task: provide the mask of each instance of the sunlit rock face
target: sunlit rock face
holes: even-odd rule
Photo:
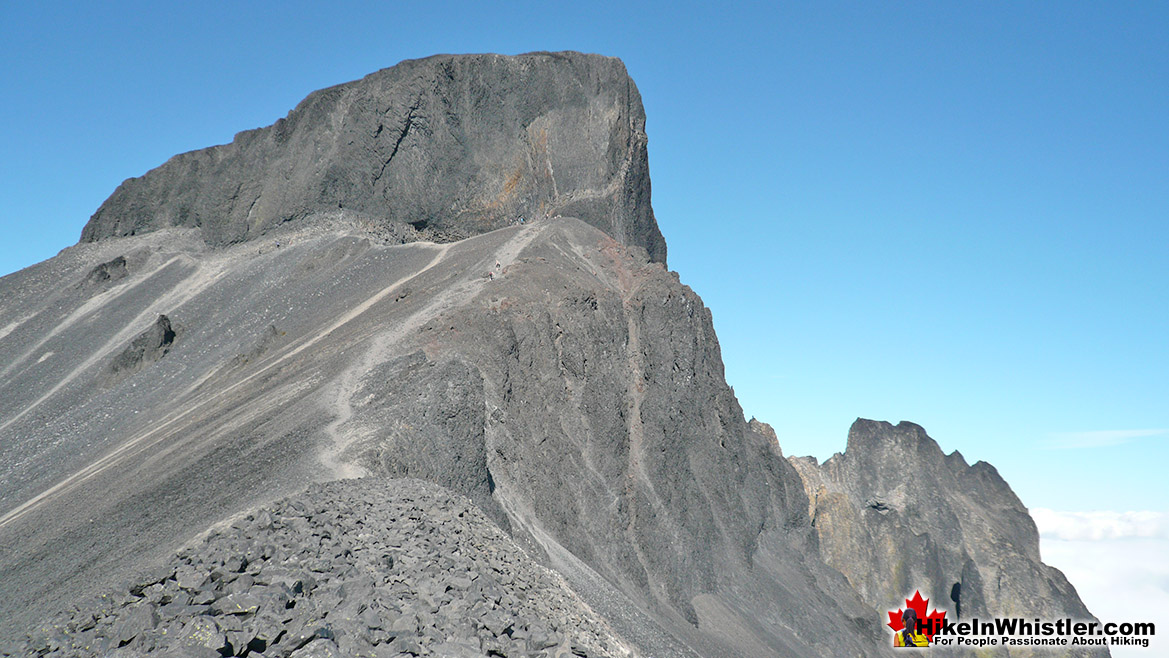
[[[576,216],[627,245],[643,247],[655,261],[665,263],[666,247],[651,210],[644,112],[638,91],[619,59],[568,52],[519,55],[442,55],[402,63],[349,83],[314,92],[275,125],[239,133],[232,143],[178,155],[141,177],[126,180],[96,212],[82,233],[83,242],[139,234],[165,227],[198,227],[209,245],[222,245],[256,238],[277,225],[322,212],[341,211],[394,230],[401,239],[456,240],[541,216]]]
[[[945,455],[920,426],[904,421],[897,425],[860,419],[850,428],[847,449],[819,465],[811,458],[788,458],[802,477],[809,500],[809,509],[825,561],[843,573],[865,602],[881,611],[903,609],[905,599],[919,590],[938,607],[961,619],[1004,617],[1088,619],[1092,617],[1062,573],[1040,561],[1038,531],[1028,512],[993,466],[982,461],[969,466],[958,451]],[[1099,655],[1084,649],[1069,655]],[[1010,655],[1031,655],[1018,649]]]

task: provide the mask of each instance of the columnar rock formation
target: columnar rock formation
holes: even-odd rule
[[[666,246],[653,217],[646,152],[645,115],[638,92],[619,59],[573,53],[535,53],[514,57],[494,55],[438,56],[405,62],[355,81],[315,92],[272,126],[239,133],[232,143],[179,155],[146,175],[126,180],[94,215],[82,233],[82,241],[139,234],[165,227],[198,227],[209,244],[222,245],[254,238],[282,223],[301,220],[317,212],[342,211],[394,230],[401,239],[459,239],[505,226],[518,219],[552,215],[577,216],[627,245],[644,247],[655,261],[665,262]]]

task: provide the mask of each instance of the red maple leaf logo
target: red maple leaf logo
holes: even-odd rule
[[[915,591],[914,598],[905,600],[907,608],[912,608],[916,613],[918,619],[922,622],[921,631],[931,643],[936,631],[940,629],[945,617],[945,611],[934,610],[927,615],[926,611],[929,603],[929,599],[923,599],[919,591]],[[902,616],[905,608],[899,608],[896,612],[888,611],[889,621],[888,626],[895,632],[901,631],[904,627]]]

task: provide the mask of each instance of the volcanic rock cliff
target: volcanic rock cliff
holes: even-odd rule
[[[891,655],[883,605],[904,586],[970,588],[961,605],[1047,614],[1084,612],[1070,585],[1024,590],[989,586],[994,568],[1030,584],[1055,576],[1037,561],[1033,526],[1007,488],[985,472],[914,447],[918,470],[931,471],[907,491],[918,500],[947,503],[888,531],[909,564],[899,573],[869,537],[885,531],[857,501],[875,497],[900,520],[895,468],[907,441],[856,428],[858,468],[787,461],[768,426],[746,420],[726,380],[708,308],[664,266],[665,249],[650,210],[642,110],[634,88],[617,60],[573,54],[443,57],[414,61],[311,96],[275,127],[242,134],[233,144],[182,156],[120,188],[91,220],[79,245],[0,281],[0,584],[0,636],[34,638],[10,651],[65,656],[86,642],[126,653],[170,651],[174,631],[189,654],[326,655],[335,646],[358,655],[565,655],[728,656]],[[507,581],[480,580],[506,545],[484,528],[488,518],[559,579],[517,593]],[[422,595],[402,592],[395,568],[366,546],[386,544],[418,561],[407,575],[447,573]],[[320,567],[313,580],[333,583],[320,600],[263,580]],[[398,503],[387,477],[429,480],[425,510]],[[466,505],[476,506],[468,523],[429,523],[419,535],[417,519]],[[957,523],[954,490],[985,513]],[[358,476],[364,484],[303,492],[308,485]],[[203,536],[233,520],[226,547]],[[378,591],[364,609],[351,600],[370,586]],[[564,614],[579,619],[583,636],[565,631]],[[93,595],[113,605],[71,607]],[[248,570],[224,551],[239,551],[257,572]]]
[[[391,229],[402,239],[459,239],[505,226],[520,218],[556,215],[579,217],[627,245],[645,247],[654,261],[665,262],[666,248],[651,211],[644,112],[639,93],[619,59],[575,53],[535,53],[513,57],[495,55],[439,56],[405,62],[355,81],[315,92],[272,126],[238,133],[232,143],[179,155],[143,176],[126,180],[93,216],[82,233],[82,241],[137,234],[165,227],[199,227],[208,244],[221,245],[255,238],[277,225],[324,211],[343,211]]]

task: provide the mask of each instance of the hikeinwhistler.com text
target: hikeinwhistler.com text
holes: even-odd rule
[[[1054,621],[1037,619],[1001,618],[985,621],[975,618],[968,621],[935,620],[919,621],[919,628],[932,633],[934,646],[987,647],[1046,647],[1081,646],[1117,646],[1148,647],[1151,637],[1155,636],[1155,624],[1151,622],[1117,622],[1075,621],[1069,618]]]

